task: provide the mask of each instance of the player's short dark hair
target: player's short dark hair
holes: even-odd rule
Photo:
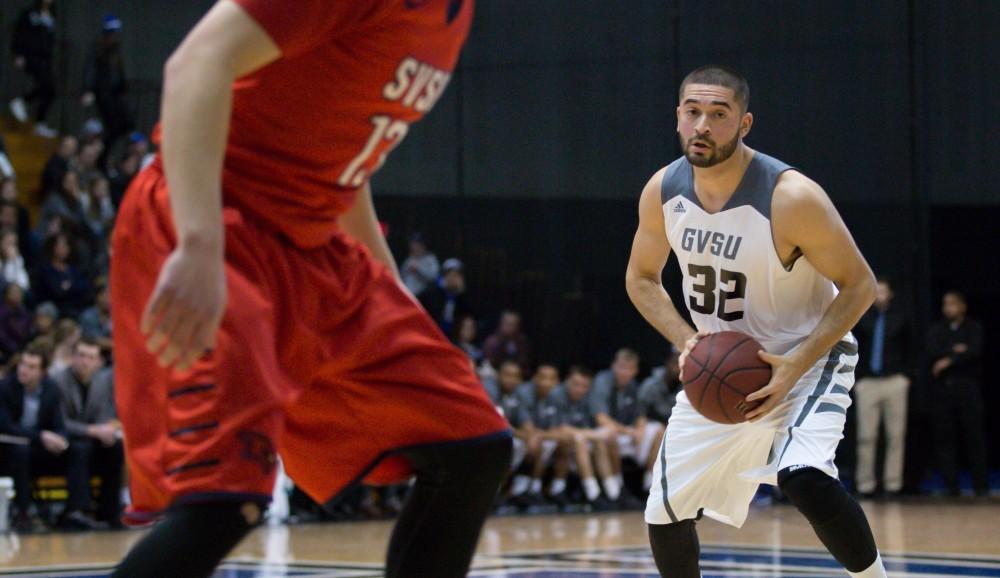
[[[580,365],[571,365],[568,370],[566,376],[567,379],[575,375],[579,375],[591,379],[593,378],[593,372],[588,368],[584,366]]]
[[[968,304],[966,296],[962,291],[956,289],[952,289],[945,292],[943,297],[951,296],[955,297],[965,305]]]
[[[750,95],[748,82],[742,74],[730,68],[719,65],[707,65],[698,68],[689,73],[682,81],[679,92],[679,101],[683,98],[684,89],[690,84],[702,84],[722,86],[733,90],[736,101],[742,105],[744,111],[748,110]]]

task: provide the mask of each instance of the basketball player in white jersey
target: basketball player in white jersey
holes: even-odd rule
[[[746,399],[762,401],[743,424],[725,425],[712,422],[694,410],[684,393],[679,394],[654,469],[655,478],[645,513],[654,557],[662,577],[697,578],[699,549],[695,523],[703,514],[739,528],[745,520],[750,502],[760,483],[777,484],[811,524],[820,539],[851,576],[870,578],[887,576],[863,511],[838,482],[834,456],[843,431],[858,349],[850,330],[874,301],[875,277],[823,189],[798,171],[743,144],[754,120],[748,111],[749,89],[743,76],[714,65],[691,72],[681,85],[677,127],[684,156],[657,172],[647,184],[640,199],[640,218],[626,275],[627,294],[648,322],[681,350],[681,367],[697,340],[714,331],[737,330],[756,338],[766,350],[758,355],[774,369],[770,384]],[[672,249],[682,269],[684,297],[697,331],[682,318],[661,284],[662,270]]]

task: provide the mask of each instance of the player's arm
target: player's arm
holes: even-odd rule
[[[383,263],[401,284],[401,277],[395,260],[381,231],[374,206],[370,187],[367,183],[359,192],[353,206],[346,212],[339,217],[338,223],[341,229],[366,246],[374,258]]]
[[[679,348],[684,348],[686,342],[697,333],[680,315],[662,284],[662,272],[671,251],[663,217],[660,192],[664,169],[655,174],[646,185],[641,196],[639,206],[639,224],[634,237],[626,274],[626,290],[631,300],[643,317],[660,333]]]
[[[188,35],[166,64],[161,118],[162,134],[162,151],[178,245],[165,264],[143,320],[143,331],[149,338],[147,346],[163,366],[187,367],[213,345],[226,302],[226,292],[223,261],[223,238],[221,180],[224,152],[232,103],[231,86],[234,80],[280,58],[280,50],[264,30],[241,7],[229,0],[216,3]]]
[[[833,204],[820,186],[800,173],[789,171],[781,177],[775,189],[772,204],[772,223],[775,246],[797,247],[814,268],[838,287],[839,292],[810,336],[793,352],[785,356],[776,356],[762,352],[760,357],[772,365],[773,375],[768,385],[747,397],[749,401],[767,398],[759,407],[747,414],[748,419],[755,419],[767,413],[784,398],[798,380],[854,326],[874,301],[876,284],[875,277]]]

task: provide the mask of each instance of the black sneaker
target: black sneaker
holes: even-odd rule
[[[617,501],[617,504],[620,509],[624,511],[633,511],[644,510],[646,504],[638,498],[627,492],[623,492]]]
[[[612,512],[618,509],[615,503],[609,500],[605,497],[602,494],[590,503],[592,511],[597,512]]]
[[[71,531],[83,531],[106,530],[110,527],[105,522],[99,522],[79,511],[73,511],[65,514],[59,524],[60,528]]]

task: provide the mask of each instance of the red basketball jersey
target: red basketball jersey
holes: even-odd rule
[[[428,112],[445,90],[471,24],[474,0],[297,0],[293,2],[274,0],[236,0],[267,32],[283,52],[279,60],[235,82],[232,119],[224,167],[223,181],[224,199],[305,248],[321,245],[331,238],[337,216],[350,207],[357,192],[407,134],[410,125]]]

